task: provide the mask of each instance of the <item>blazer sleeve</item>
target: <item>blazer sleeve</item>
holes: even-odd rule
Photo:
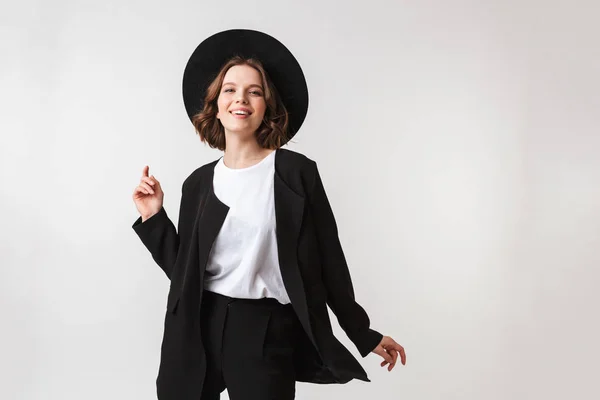
[[[180,238],[178,233],[173,223],[169,218],[163,206],[157,213],[143,222],[141,216],[135,221],[132,227],[152,256],[155,261],[170,279],[173,271],[179,248]],[[183,205],[184,191],[185,182],[182,188],[181,206]]]
[[[322,264],[322,272],[323,280],[327,290],[327,303],[337,317],[338,322],[349,338],[356,346],[362,357],[366,357],[381,341],[383,335],[370,328],[370,320],[364,309],[356,302],[350,273],[345,258],[338,235],[337,225],[320,176],[315,162],[314,169],[314,177],[311,190],[309,190],[309,202],[314,219]]]

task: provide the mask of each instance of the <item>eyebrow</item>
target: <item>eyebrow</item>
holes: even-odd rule
[[[262,86],[258,84],[252,84],[248,86],[251,87],[257,87],[261,89],[262,90],[263,90]],[[226,82],[221,86],[229,85],[227,84],[236,86],[236,84],[232,82]]]

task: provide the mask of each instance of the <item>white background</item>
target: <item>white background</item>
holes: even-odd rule
[[[181,184],[192,170],[222,155],[200,143],[186,115],[181,96],[181,80],[187,59],[200,41],[218,31],[234,28],[258,29],[277,37],[293,52],[304,69],[311,95],[307,120],[289,148],[316,160],[334,211],[354,281],[357,299],[368,311],[374,328],[404,344],[409,362],[388,373],[373,353],[361,361],[373,382],[353,381],[345,385],[297,385],[297,399],[543,399],[598,399],[600,244],[600,47],[599,4],[594,1],[329,1],[74,1],[3,2],[0,17],[0,160],[1,176],[0,263],[0,398],[5,399],[154,399],[168,281],[130,227],[138,215],[131,197],[145,164],[163,184],[167,214],[177,222]],[[360,358],[354,346],[335,324],[336,335]]]

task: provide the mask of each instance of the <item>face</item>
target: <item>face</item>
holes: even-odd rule
[[[238,65],[230,68],[225,75],[218,99],[218,110],[217,117],[221,122],[226,132],[247,136],[252,136],[261,124],[266,110],[266,105],[264,97],[264,90],[260,73],[253,68],[247,65]]]

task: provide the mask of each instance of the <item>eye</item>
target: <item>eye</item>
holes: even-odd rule
[[[224,88],[223,92],[233,91],[233,89],[229,88],[225,89]]]
[[[261,96],[262,95],[260,91],[253,91],[250,93],[257,95],[257,96]]]

